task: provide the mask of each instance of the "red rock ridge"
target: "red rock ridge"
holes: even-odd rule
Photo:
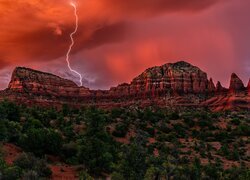
[[[8,89],[14,92],[26,93],[24,92],[30,93],[34,95],[48,95],[58,97],[64,97],[79,96],[89,95],[88,91],[90,91],[88,89],[83,87],[79,88],[75,83],[71,81],[57,76],[49,73],[46,73],[27,68],[19,67],[18,67],[13,71],[11,81],[9,84]]]
[[[245,96],[249,97],[250,96],[245,94],[249,91],[249,83],[247,89],[236,74],[232,74],[230,86],[229,90],[221,86],[220,82],[215,86],[211,77],[208,81],[207,74],[198,68],[184,61],[180,61],[178,62],[165,64],[161,66],[153,67],[146,70],[141,74],[132,80],[130,84],[125,83],[107,90],[91,90],[85,87],[79,87],[73,82],[69,80],[61,78],[52,74],[42,72],[26,68],[19,67],[15,69],[12,75],[11,81],[8,88],[0,93],[0,99],[6,98],[26,104],[53,105],[59,106],[65,103],[78,106],[87,105],[96,105],[104,107],[121,106],[125,106],[138,103],[140,102],[144,106],[153,105],[153,104],[161,106],[198,106],[202,104],[205,106],[210,106],[214,108],[226,104],[225,99],[227,98],[221,98],[217,101],[207,101],[207,100],[215,97],[232,95],[241,93]],[[249,107],[249,103],[248,100],[245,104]]]

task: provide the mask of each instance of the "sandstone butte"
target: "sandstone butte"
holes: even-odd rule
[[[134,105],[144,107],[150,106],[169,107],[206,107],[212,110],[246,110],[250,110],[250,81],[246,88],[243,83],[235,73],[231,74],[230,86],[228,89],[223,87],[219,81],[215,86],[212,78],[208,79],[207,74],[197,67],[183,61],[173,63],[169,63],[159,66],[149,68],[132,80],[130,84],[126,83],[110,88],[110,90],[91,90],[85,87],[79,87],[73,82],[49,73],[46,73],[23,67],[18,67],[13,71],[11,80],[7,89],[0,91],[0,100],[7,99],[21,104],[25,104],[30,106],[35,105],[47,107],[53,107],[60,108],[64,103],[75,107],[90,106],[96,106],[102,108],[124,107]]]

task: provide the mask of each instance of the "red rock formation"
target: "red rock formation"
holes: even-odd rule
[[[231,78],[229,90],[221,86],[220,82],[217,83],[216,88],[216,95],[207,100],[203,102],[202,101],[202,105],[208,106],[210,109],[218,111],[225,110],[240,110],[238,109],[245,110],[249,110],[250,108],[250,98],[249,93],[247,96],[246,89],[243,83],[236,74],[232,73]]]
[[[213,82],[213,80],[211,77],[208,83],[208,91],[211,92],[215,92],[216,90],[216,88]]]
[[[152,95],[161,94],[167,91],[171,91],[171,92],[179,94],[192,93],[204,93],[207,89],[208,85],[207,74],[196,67],[184,61],[182,61],[172,64],[173,63],[166,64],[162,66],[150,68],[145,71],[140,75],[133,80],[131,84],[131,93],[143,93],[148,95]]]
[[[84,87],[79,87],[73,82],[48,73],[41,72],[26,68],[19,67],[14,70],[9,87],[5,90],[0,92],[0,99],[8,98],[19,103],[24,103],[30,105],[36,104],[46,106],[54,106],[59,107],[63,104],[66,103],[76,107],[92,105],[96,105],[105,108],[112,107],[129,106],[135,104],[141,104],[143,107],[152,105],[165,106],[178,106],[182,107],[187,106],[194,106],[196,107],[202,105],[211,107],[214,109],[226,109],[221,105],[230,104],[228,107],[237,106],[247,108],[249,107],[249,96],[245,97],[246,92],[242,82],[234,73],[231,78],[230,92],[237,92],[237,97],[229,97],[230,101],[225,99],[230,96],[227,89],[222,87],[219,81],[215,87],[212,79],[208,80],[206,73],[186,62],[181,61],[176,63],[169,63],[161,66],[150,68],[145,71],[140,75],[132,80],[130,84],[125,83],[107,90],[90,90]],[[203,103],[206,98],[212,98],[206,101]],[[248,83],[248,93],[250,88]]]
[[[234,73],[231,75],[231,77],[229,91],[232,92],[237,92],[245,90],[244,84],[243,83],[241,79]]]
[[[223,93],[227,92],[227,89],[222,86],[219,80],[216,85],[216,92],[219,93]]]
[[[58,97],[63,97],[80,96],[78,95],[85,96],[90,95],[89,91],[88,89],[83,87],[79,88],[75,83],[69,80],[61,78],[52,74],[42,72],[34,70],[27,68],[23,68],[19,67],[14,70],[14,71],[12,75],[11,82],[9,83],[8,90],[10,90],[14,92],[21,92],[26,93],[24,92],[30,93],[36,95],[48,95]]]
[[[49,95],[63,97],[74,97],[89,96],[95,94],[97,97],[102,96],[118,97],[131,96],[143,97],[160,96],[168,91],[179,94],[196,93],[203,93],[207,91],[207,90],[212,91],[215,89],[212,80],[208,81],[206,73],[202,71],[198,68],[188,63],[182,61],[173,64],[169,63],[162,66],[150,68],[137,77],[129,84],[123,84],[116,87],[111,88],[109,92],[103,91],[95,92],[83,87],[80,88],[73,82],[48,73],[45,73],[26,68],[16,68],[13,73],[11,81],[8,89],[17,92],[27,92],[35,94],[44,95]]]

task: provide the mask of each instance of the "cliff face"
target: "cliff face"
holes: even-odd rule
[[[4,91],[0,93],[0,100],[6,97],[14,100],[18,100],[24,103],[33,103],[49,105],[67,103],[80,106],[83,105],[96,105],[113,106],[115,105],[122,106],[130,104],[134,104],[139,101],[143,104],[146,105],[154,103],[154,104],[163,106],[170,105],[193,105],[198,106],[205,99],[200,99],[200,95],[207,98],[223,96],[242,93],[249,97],[249,84],[247,89],[236,74],[232,74],[230,86],[229,90],[221,86],[219,81],[215,87],[212,79],[207,79],[207,74],[198,68],[184,61],[181,61],[176,63],[169,63],[162,66],[149,68],[137,77],[133,79],[130,84],[125,83],[106,91],[100,90],[90,90],[84,87],[79,87],[73,82],[69,80],[61,78],[52,74],[36,71],[31,69],[18,67],[14,71],[8,88]],[[212,101],[207,101],[202,104],[208,106],[215,106]],[[216,104],[226,104],[225,102],[219,101],[221,102]],[[247,102],[247,107],[249,106],[249,102]]]
[[[190,64],[183,61],[172,64],[166,64],[162,66],[150,68],[137,77],[132,81],[131,86],[132,90],[138,92],[150,92],[152,93],[157,92],[161,92],[167,90],[172,90],[173,92],[182,94],[189,93],[205,93],[208,89],[208,83],[207,74],[196,67]]]
[[[211,92],[215,90],[214,85],[212,81],[207,79],[207,74],[199,69],[199,68],[192,65],[183,61],[172,64],[170,63],[162,66],[150,68],[145,71],[139,76],[132,80],[131,84],[123,84],[112,88],[108,91],[91,91],[83,87],[79,87],[73,82],[48,73],[45,73],[26,68],[19,67],[14,70],[11,81],[9,85],[9,89],[16,92],[27,92],[35,94],[43,95],[64,96],[83,96],[87,95],[106,96],[115,96],[113,97],[139,95],[143,97],[150,96],[160,96],[167,92],[171,92],[177,94],[200,93]]]
[[[231,75],[230,85],[229,90],[232,92],[239,92],[244,90],[247,88],[245,88],[243,83],[241,79],[234,73]]]
[[[27,93],[35,95],[48,95],[53,96],[60,97],[69,96],[67,97],[74,96],[84,95],[87,93],[88,89],[84,88],[80,88],[73,82],[69,80],[61,78],[52,74],[42,72],[34,70],[27,68],[18,67],[13,71],[11,81],[9,84],[8,90],[15,92],[23,93]]]

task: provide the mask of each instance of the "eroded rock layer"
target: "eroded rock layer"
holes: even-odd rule
[[[78,87],[74,82],[51,74],[38,71],[27,68],[17,67],[13,72],[11,80],[7,89],[0,92],[0,99],[6,98],[20,103],[31,104],[35,104],[47,106],[60,106],[66,103],[74,106],[91,105],[95,105],[103,107],[127,106],[139,103],[144,106],[154,105],[165,106],[206,106],[215,109],[227,109],[222,106],[239,106],[245,109],[249,108],[249,84],[245,88],[243,83],[237,75],[233,73],[231,77],[230,85],[229,89],[222,87],[219,81],[215,87],[213,80],[207,78],[207,74],[200,69],[184,61],[174,63],[170,63],[148,69],[132,80],[130,84],[125,83],[107,90],[91,90],[85,87]],[[230,95],[232,101],[228,102],[230,98],[226,98]],[[237,100],[237,96],[240,96],[240,101]]]

